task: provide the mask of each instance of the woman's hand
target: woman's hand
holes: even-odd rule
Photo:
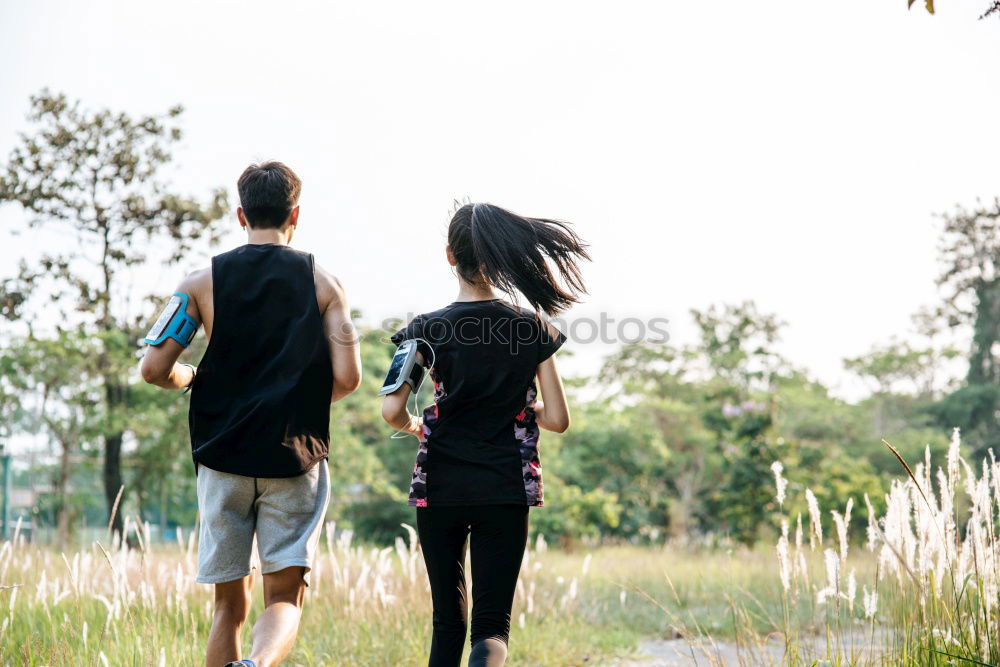
[[[423,435],[423,419],[413,415],[409,415],[409,421],[407,425],[401,432],[411,435],[420,439]]]

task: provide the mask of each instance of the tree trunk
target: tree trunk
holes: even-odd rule
[[[973,328],[973,336],[967,380],[970,385],[993,384],[1000,383],[1000,377],[993,349],[1000,336],[1000,281],[980,282],[975,288],[976,303],[976,316]]]
[[[110,519],[114,510],[112,529],[115,535],[121,535],[123,528],[121,505],[124,499],[124,492],[116,512],[114,506],[122,485],[121,458],[121,451],[123,434],[121,431],[104,435],[105,453],[103,475],[106,500]]]
[[[122,506],[125,494],[122,488],[121,453],[123,434],[118,419],[124,411],[126,386],[115,372],[105,341],[100,366],[104,382],[108,424],[104,435],[105,453],[103,474],[106,500],[113,534],[121,536],[123,531]],[[103,275],[103,290],[99,293],[100,313],[99,325],[107,333],[115,331],[115,323],[111,312],[112,274],[110,262],[110,228],[105,219],[102,210],[98,207],[95,194],[93,198],[96,219],[100,222],[103,237],[102,254],[100,265]],[[93,176],[95,193],[97,185],[97,175],[96,170]]]
[[[160,536],[165,535],[167,527],[168,487],[169,475],[164,475],[160,481],[159,525]]]
[[[668,532],[671,537],[677,539],[688,539],[693,531],[695,513],[698,509],[699,497],[703,484],[704,457],[697,453],[692,455],[694,459],[678,473],[674,481],[674,487],[677,497],[675,502],[670,506],[668,516]]]
[[[69,542],[70,507],[68,495],[68,483],[70,475],[70,442],[61,442],[60,468],[57,483],[57,487],[59,502],[57,521],[57,544],[60,549],[65,549]]]
[[[125,412],[127,405],[126,385],[113,375],[113,370],[104,371],[105,395],[108,419],[104,437],[105,452],[103,474],[104,484],[109,520],[113,520],[111,526],[114,535],[121,535],[123,530],[123,507],[125,494],[122,490],[123,482],[121,466],[121,452],[124,433],[120,423],[120,418]],[[121,499],[117,496],[122,491]],[[114,508],[117,499],[118,507]]]

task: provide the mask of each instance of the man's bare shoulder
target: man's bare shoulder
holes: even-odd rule
[[[318,304],[323,312],[334,306],[344,303],[346,300],[345,292],[341,283],[337,277],[333,275],[317,264],[315,267],[314,276]]]
[[[199,298],[205,296],[211,295],[212,285],[212,269],[209,267],[194,271],[184,278],[178,287],[177,291]]]

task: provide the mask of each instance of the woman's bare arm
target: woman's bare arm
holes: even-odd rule
[[[408,383],[404,383],[401,387],[394,392],[384,397],[382,408],[382,418],[395,430],[418,438],[422,437],[422,419],[409,413],[408,406],[409,399],[412,393],[412,389]],[[416,362],[421,365],[425,362],[422,353],[416,352]]]
[[[382,407],[382,417],[393,429],[419,438],[422,434],[422,423],[419,418],[410,414],[407,406],[411,391],[410,385],[405,383],[394,392],[385,396]]]
[[[570,414],[564,387],[555,362],[555,357],[551,356],[539,365],[536,372],[538,384],[542,399],[537,401],[534,408],[536,422],[541,428],[551,431],[561,433],[566,431],[570,425]]]

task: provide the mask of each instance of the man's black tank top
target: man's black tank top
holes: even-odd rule
[[[214,315],[213,332],[192,388],[189,421],[194,461],[217,471],[253,477],[292,477],[303,473],[328,455],[330,407],[333,379],[331,359],[316,298],[313,256],[282,245],[248,245],[212,258]]]

